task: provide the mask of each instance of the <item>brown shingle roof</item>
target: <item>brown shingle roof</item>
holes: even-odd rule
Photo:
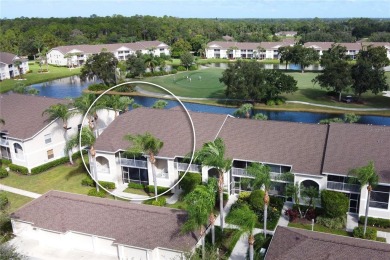
[[[331,48],[332,44],[334,44],[334,42],[306,42],[305,44],[304,42],[304,47],[308,48],[321,49],[321,50],[325,51]]]
[[[390,183],[390,127],[386,126],[363,125],[357,124],[335,124],[330,125],[328,141],[324,163],[324,173],[330,173],[343,174],[347,175],[350,170],[354,168],[366,165],[370,160],[374,161],[376,170],[380,177],[380,182]]]
[[[137,108],[137,109],[124,113],[111,123],[103,133],[98,138],[95,145],[96,150],[114,152],[127,149],[130,144],[128,141],[123,140],[124,135],[129,134],[142,134],[149,132],[164,142],[164,146],[158,154],[158,156],[172,158],[176,156],[183,156],[192,151],[193,141],[193,135],[190,122],[186,114],[180,110],[164,110],[144,108]],[[200,148],[205,142],[213,140],[227,115],[222,115],[190,112],[196,131],[196,148]]]
[[[229,118],[224,125],[219,135],[225,141],[227,149],[227,155],[234,159],[257,161],[279,164],[292,165],[292,170],[297,173],[316,174],[321,174],[321,166],[326,137],[327,127],[324,125],[274,121],[263,121],[233,118]]]
[[[60,103],[65,103],[69,102],[63,99],[59,99],[37,96],[33,96],[12,93],[0,95],[0,118],[4,119],[5,123],[4,125],[0,124],[0,131],[7,130],[9,137],[20,139],[24,139],[31,138],[48,124],[47,120],[48,116],[42,116],[43,111],[52,105]]]
[[[288,260],[315,259],[319,260],[324,259],[340,259],[367,260],[365,259],[377,260],[390,259],[390,245],[383,243],[359,239],[316,232],[300,229],[290,228],[278,226],[276,230],[266,254],[266,260]]]
[[[0,62],[7,64],[13,64],[14,60],[17,56],[15,54],[4,52],[0,52]]]
[[[234,47],[235,47],[239,50],[244,49],[249,49],[256,50],[260,46],[265,49],[278,49],[279,47],[293,45],[294,41],[272,42],[234,42],[218,41],[208,42],[207,47],[209,48],[214,45],[222,49],[228,49]]]
[[[35,227],[59,232],[74,231],[109,238],[115,239],[114,243],[150,249],[161,247],[184,251],[190,250],[197,242],[197,235],[193,233],[184,235],[180,235],[180,228],[187,216],[186,212],[179,210],[162,207],[152,206],[118,201],[56,191],[51,191],[21,208],[11,215],[12,219],[33,223]]]

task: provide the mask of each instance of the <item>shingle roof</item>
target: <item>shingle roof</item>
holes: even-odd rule
[[[316,174],[321,174],[321,167],[326,137],[327,127],[326,125],[295,123],[291,122],[271,121],[263,121],[233,118],[229,118],[224,125],[219,135],[225,142],[227,149],[227,156],[236,159],[265,162],[279,164],[292,165],[292,170],[297,173]]]
[[[163,47],[167,47],[169,46],[164,43],[159,41],[140,41],[142,42],[126,43],[105,44],[93,45],[76,45],[60,46],[53,48],[53,50],[57,50],[64,54],[65,54],[72,51],[73,52],[79,52],[91,54],[101,52],[102,48],[107,49],[107,51],[114,52],[123,47],[127,49],[135,51],[148,49],[154,47],[154,48],[158,48],[159,46]]]
[[[191,233],[180,236],[180,228],[187,217],[186,212],[179,210],[161,207],[130,203],[126,202],[99,198],[57,191],[50,191],[42,196],[21,208],[11,215],[12,219],[33,223],[34,227],[60,232],[73,231],[115,239],[114,243],[150,249],[161,247],[184,251],[190,250],[197,242],[197,234]]]
[[[357,124],[339,124],[335,123],[330,125],[329,135],[328,139],[323,171],[326,173],[334,173],[347,175],[350,170],[357,167],[365,166],[370,160],[374,161],[375,167],[377,172],[380,177],[380,182],[390,183],[390,127],[386,126],[363,125]]]
[[[309,48],[309,47],[311,48],[325,50],[325,51],[331,48],[332,44],[334,44],[334,42],[306,42],[305,44],[304,42],[304,47]]]
[[[266,259],[273,260],[280,260],[323,259],[340,259],[367,260],[365,259],[377,260],[390,259],[390,245],[383,243],[359,239],[316,232],[300,229],[290,228],[278,226],[272,239],[266,254]]]
[[[15,54],[4,52],[0,52],[0,62],[7,64],[11,64],[15,61],[14,60],[17,56]]]
[[[228,49],[234,47],[241,50],[242,49],[250,49],[255,50],[260,46],[265,49],[277,49],[280,47],[284,46],[288,46],[294,43],[293,39],[292,41],[274,42],[237,42],[217,41],[213,41],[208,43],[206,47],[211,48],[213,45],[223,49]]]
[[[8,136],[19,139],[25,139],[33,137],[37,133],[46,126],[49,122],[46,121],[48,117],[47,115],[42,116],[43,111],[52,105],[60,103],[65,103],[69,102],[63,99],[59,99],[37,96],[33,96],[12,93],[0,95],[0,117],[5,121],[4,125],[0,124],[0,131],[8,130]]]
[[[106,129],[99,137],[96,142],[95,147],[96,151],[106,151],[115,152],[119,150],[124,150],[128,148],[130,143],[122,138],[127,134],[142,134],[149,132],[164,142],[164,146],[157,155],[160,157],[174,158],[176,156],[184,156],[192,151],[193,143],[193,135],[191,125],[188,117],[183,111],[174,109],[166,110],[143,108],[137,108],[137,109],[124,113],[116,119]],[[200,148],[204,143],[213,140],[227,115],[221,115],[205,113],[200,113],[190,112],[196,131],[196,148]]]

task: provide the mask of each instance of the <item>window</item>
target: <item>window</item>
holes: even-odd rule
[[[51,136],[50,132],[49,134],[44,135],[45,140],[45,144],[48,144],[52,142]]]
[[[161,47],[160,52],[164,52],[164,49],[162,48]]]
[[[54,154],[53,149],[51,149],[47,151],[48,160],[49,159],[50,159],[54,158]]]
[[[388,186],[377,185],[372,191],[371,194],[370,204],[369,206],[371,207],[383,209],[388,209],[389,199],[390,191],[390,187]]]

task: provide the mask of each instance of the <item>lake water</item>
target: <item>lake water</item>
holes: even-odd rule
[[[73,77],[64,78],[43,83],[31,85],[31,86],[39,91],[39,95],[43,96],[59,98],[75,98],[81,95],[83,90],[90,85],[99,81],[95,81],[81,82],[78,76],[71,76]],[[293,122],[314,123],[318,123],[320,120],[335,117],[341,117],[337,114],[304,112],[282,111],[256,110],[253,113],[262,113],[268,116],[269,120],[289,121]],[[199,104],[184,102],[185,105],[188,110],[196,112],[203,112],[223,114],[233,114],[236,108]],[[390,126],[390,117],[374,116],[361,116],[359,123],[365,124],[384,125]],[[152,106],[158,98],[136,96],[134,99],[135,102],[143,106],[148,107]],[[171,108],[179,105],[178,101],[168,100],[168,104],[167,108]]]

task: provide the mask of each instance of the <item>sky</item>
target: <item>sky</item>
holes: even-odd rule
[[[6,18],[29,17],[70,17],[75,16],[88,17],[93,14],[100,16],[111,16],[116,14],[126,16],[141,15],[164,16],[164,15],[185,18],[312,18],[316,17],[323,18],[345,18],[358,17],[381,18],[390,18],[390,0],[0,0],[0,18]]]

